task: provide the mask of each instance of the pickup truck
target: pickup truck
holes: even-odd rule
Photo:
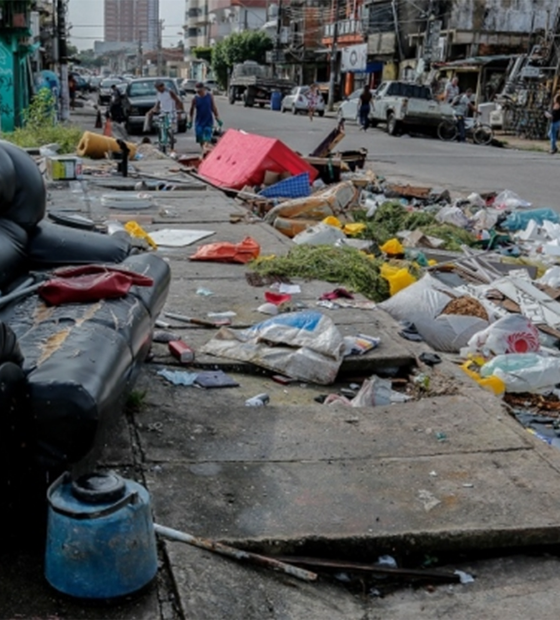
[[[382,123],[386,123],[387,131],[390,135],[397,135],[406,126],[420,130],[435,129],[445,118],[453,118],[453,108],[448,104],[439,102],[434,99],[428,86],[408,82],[394,81],[386,81],[381,84],[374,93],[372,101],[372,111],[370,117],[372,126]]]
[[[235,101],[242,100],[245,107],[253,107],[256,103],[261,107],[270,104],[271,96],[274,91],[278,91],[284,95],[288,94],[296,84],[289,80],[273,77],[269,67],[261,65],[252,61],[245,61],[244,63],[235,65],[229,81],[228,92],[228,99],[230,104],[234,104]]]

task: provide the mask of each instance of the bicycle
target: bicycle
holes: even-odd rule
[[[171,112],[161,112],[155,119],[155,123],[157,128],[158,140],[158,148],[162,153],[166,154],[168,149],[173,152],[176,140],[173,128],[173,122]]]
[[[467,117],[464,119],[465,125],[465,134],[472,139],[475,144],[480,145],[487,145],[491,143],[494,137],[494,134],[491,126],[480,122],[477,116],[473,117]],[[446,141],[454,141],[458,139],[459,131],[456,118],[454,120],[446,119],[441,122],[438,126],[437,131],[439,139]]]

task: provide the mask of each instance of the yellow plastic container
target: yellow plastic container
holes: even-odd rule
[[[114,138],[85,131],[77,147],[77,155],[80,157],[89,157],[93,159],[104,159],[107,153],[116,153],[120,152],[120,148],[117,142]],[[136,145],[127,141],[126,145],[130,148],[129,158],[133,158],[136,153]]]

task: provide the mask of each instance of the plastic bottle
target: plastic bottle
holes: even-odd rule
[[[266,393],[262,393],[246,400],[245,404],[246,406],[257,407],[264,406],[268,404],[270,400],[270,396]]]

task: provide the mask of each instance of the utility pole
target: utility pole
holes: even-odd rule
[[[164,20],[158,20],[158,30],[157,53],[157,71],[159,77],[163,74],[163,57],[162,40],[162,36],[163,26]]]
[[[61,95],[61,112],[60,116],[62,121],[69,121],[70,113],[70,99],[69,95],[67,47],[66,19],[66,0],[57,0],[57,28],[58,50],[58,56],[60,65]]]
[[[340,5],[340,0],[333,0],[334,6],[334,18],[333,35],[330,56],[330,73],[328,97],[328,101],[327,108],[329,112],[334,110],[335,87],[337,64],[337,54],[338,28]]]
[[[280,48],[280,44],[282,24],[283,4],[282,0],[278,0],[277,17],[277,28],[275,45],[273,61],[272,66],[273,70],[273,74],[276,78],[277,74],[276,64],[279,57]]]
[[[137,75],[140,77],[144,76],[143,75],[143,52],[142,31],[140,31],[139,34],[138,52],[137,65]]]

